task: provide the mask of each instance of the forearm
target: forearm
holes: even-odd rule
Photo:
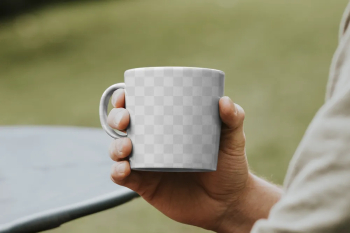
[[[256,221],[260,219],[267,218],[269,214],[270,210],[275,203],[279,201],[283,192],[281,188],[262,179],[250,173],[247,185],[245,191],[241,196],[241,199],[237,203],[237,205],[232,207],[232,211],[228,211],[217,232],[222,233],[245,233],[250,231]]]

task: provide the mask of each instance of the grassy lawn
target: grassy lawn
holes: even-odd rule
[[[318,108],[322,105],[330,62],[337,43],[338,27],[342,12],[348,1],[298,0],[290,1],[268,0],[263,1],[253,0],[178,0],[174,1],[166,0],[124,0],[69,3],[47,7],[18,17],[12,20],[0,23],[0,94],[1,104],[0,125],[24,124],[45,125],[71,125],[99,127],[98,110],[99,99],[104,89],[113,83],[123,82],[123,71],[133,67],[156,66],[186,66],[209,67],[223,70],[226,74],[225,93],[246,109],[246,121],[247,151],[251,168],[257,173],[276,183],[282,183],[289,162],[307,126]],[[200,229],[179,224],[169,220],[139,198],[120,207],[74,221],[50,232],[146,232],[205,232]]]

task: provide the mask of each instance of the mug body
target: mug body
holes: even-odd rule
[[[133,69],[125,71],[125,105],[130,114],[130,123],[127,130],[128,136],[132,140],[133,148],[130,157],[130,168],[135,170],[171,172],[178,171],[215,171],[217,166],[217,159],[220,141],[221,123],[219,115],[219,99],[223,96],[224,88],[224,73],[218,70],[203,68],[177,67],[151,67]]]

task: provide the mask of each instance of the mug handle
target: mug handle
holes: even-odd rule
[[[123,137],[127,137],[127,133],[122,132],[117,130],[116,131],[109,127],[107,121],[107,116],[108,104],[110,99],[114,92],[115,91],[119,89],[125,89],[125,83],[117,83],[107,88],[104,93],[103,93],[100,101],[99,110],[100,121],[103,129],[105,130],[108,135],[115,139],[117,139]]]

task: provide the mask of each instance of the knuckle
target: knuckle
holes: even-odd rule
[[[220,148],[219,150],[223,153],[228,155],[241,156],[245,155],[246,154],[245,141],[246,141],[244,132],[243,131],[242,135],[228,135],[220,138]]]
[[[224,147],[220,147],[220,152],[221,152],[227,155],[236,156],[244,156],[246,154],[245,151],[245,147],[234,147],[226,146]]]

